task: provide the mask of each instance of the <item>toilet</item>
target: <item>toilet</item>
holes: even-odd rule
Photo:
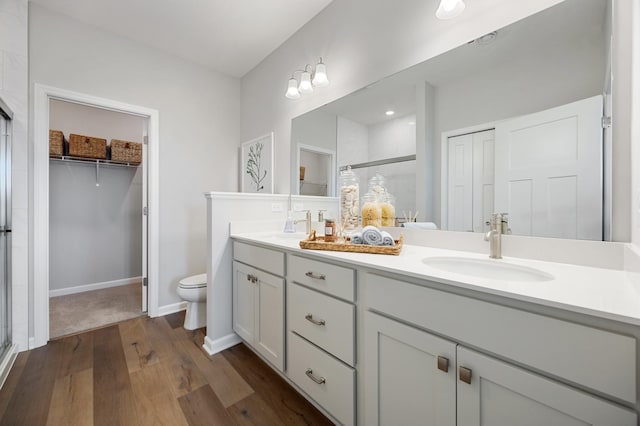
[[[186,313],[184,328],[188,330],[192,330],[206,326],[206,301],[207,279],[207,273],[187,277],[179,281],[177,292],[180,297],[187,302]]]

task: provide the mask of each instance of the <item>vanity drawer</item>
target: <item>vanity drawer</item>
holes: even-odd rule
[[[363,306],[416,325],[428,330],[433,330],[463,344],[474,346],[482,350],[496,354],[518,363],[566,380],[610,395],[634,404],[636,400],[636,342],[634,338],[554,318],[519,310],[373,274],[363,274]]]
[[[354,282],[355,272],[353,269],[338,266],[293,255],[288,255],[288,279],[312,288],[351,302],[355,301],[355,286]]]
[[[341,423],[347,425],[354,425],[355,375],[355,370],[347,366],[311,344],[291,331],[289,335],[288,366],[287,373],[290,379],[295,383],[308,395],[318,403]]]
[[[289,328],[310,341],[324,349],[351,366],[355,363],[354,355],[355,337],[355,306],[299,285],[292,283],[287,287],[287,311]]]
[[[255,267],[279,276],[284,276],[284,253],[256,246],[239,242],[233,242],[233,253],[234,259],[241,262]]]

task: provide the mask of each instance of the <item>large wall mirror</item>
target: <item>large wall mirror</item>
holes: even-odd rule
[[[611,201],[612,133],[606,122],[611,108],[611,0],[567,0],[552,7],[387,78],[294,119],[292,123],[292,167],[296,174],[304,168],[304,175],[292,180],[292,193],[334,196],[337,192],[336,172],[350,165],[360,178],[361,193],[365,193],[368,179],[378,172],[385,177],[387,188],[396,198],[396,213],[419,211],[417,221],[434,224],[438,229],[477,232],[486,232],[488,216],[493,212],[507,212],[513,234],[534,236],[596,240],[610,240],[610,216],[615,203]]]

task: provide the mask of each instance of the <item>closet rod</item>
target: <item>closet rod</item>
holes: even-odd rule
[[[115,162],[111,160],[92,159],[76,157],[64,156],[59,157],[50,157],[50,161],[56,161],[90,165],[99,163],[104,166],[115,167],[122,167],[137,168],[141,166],[141,164]]]

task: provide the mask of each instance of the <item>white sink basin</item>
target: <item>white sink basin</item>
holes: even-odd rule
[[[427,257],[422,260],[423,263],[433,268],[445,271],[481,278],[508,281],[521,281],[540,282],[549,281],[555,279],[552,275],[537,269],[529,267],[507,263],[505,261],[499,260],[451,257]]]

